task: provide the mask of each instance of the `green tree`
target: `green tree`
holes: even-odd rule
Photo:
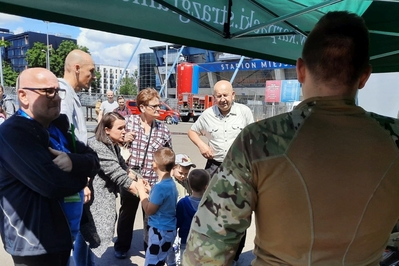
[[[119,94],[123,95],[127,95],[136,96],[137,94],[137,85],[138,73],[137,68],[130,77],[125,77],[121,80],[121,84],[119,90]]]
[[[55,50],[50,46],[50,70],[58,77],[63,77],[64,71],[64,64],[66,56],[74,49],[79,49],[89,53],[89,49],[86,47],[77,45],[73,41],[67,40],[63,40],[57,49]],[[46,63],[47,49],[46,45],[43,43],[36,42],[31,49],[26,52],[26,59],[28,63],[28,67],[46,67]]]
[[[95,73],[96,79],[92,81],[91,86],[93,94],[94,93],[98,93],[100,92],[99,88],[100,90],[101,73],[97,71],[95,71]]]
[[[16,79],[18,75],[11,67],[10,64],[3,60],[3,57],[0,63],[2,64],[2,72],[4,84],[4,86],[15,86],[16,82]],[[1,40],[0,38],[0,54],[2,50],[2,49],[10,46],[11,44],[10,42],[6,41],[2,38]]]
[[[16,86],[16,82],[18,75],[18,73],[14,71],[9,63],[5,61],[3,61],[2,68],[3,72],[4,86],[14,87]]]
[[[3,40],[5,39],[0,39],[0,47],[8,47],[12,44],[10,42]]]
[[[39,42],[35,42],[32,48],[28,49],[26,53],[26,59],[29,68],[34,67],[41,67],[46,68],[46,64],[47,48],[45,44]],[[51,56],[50,55],[50,60],[51,60]],[[50,61],[50,65],[51,67],[51,63]],[[51,55],[52,53],[49,54]]]

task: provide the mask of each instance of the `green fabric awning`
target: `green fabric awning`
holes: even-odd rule
[[[371,31],[371,56],[373,68],[373,72],[390,72],[399,71],[399,1],[345,0],[167,0],[44,0],[37,1],[27,0],[0,0],[1,12],[99,30],[149,39],[168,42],[212,50],[243,55],[250,57],[275,61],[283,63],[295,64],[295,60],[300,56],[303,44],[307,35],[317,21],[325,12],[337,10],[345,10],[362,15]]]

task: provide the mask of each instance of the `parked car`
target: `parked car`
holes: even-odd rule
[[[160,102],[161,106],[159,110],[159,114],[160,114],[159,120],[164,121],[168,124],[177,124],[180,120],[180,116],[179,112],[173,109],[168,105],[164,102]],[[134,115],[140,114],[140,111],[137,106],[136,100],[126,100],[126,105]]]

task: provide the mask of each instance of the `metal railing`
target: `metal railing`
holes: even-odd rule
[[[240,101],[247,105],[252,111],[254,116],[254,120],[257,121],[270,117],[283,113],[291,111],[293,107],[293,103],[278,103],[274,104],[274,105],[259,101]],[[101,99],[102,101],[107,100],[106,94],[94,93],[82,92],[78,93],[80,100],[82,104],[82,110],[87,118],[86,110],[89,109],[85,107],[89,107],[93,108],[98,100]],[[8,96],[15,100],[16,106],[18,103],[15,88],[10,87],[6,87],[5,92]],[[170,107],[177,110],[178,104],[177,99],[171,98],[167,99],[160,99],[166,102]],[[135,99],[135,96],[123,95],[126,100],[131,99]],[[93,112],[93,116],[96,114]],[[238,100],[240,100],[238,96]]]

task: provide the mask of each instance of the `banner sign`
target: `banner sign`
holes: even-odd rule
[[[269,80],[267,81],[266,82],[265,101],[266,102],[280,102],[281,90],[281,80]]]
[[[295,65],[285,64],[271,61],[256,59],[251,60],[244,60],[238,70],[265,70],[280,69],[295,68]],[[200,72],[219,72],[234,71],[238,68],[239,62],[240,61],[235,61],[208,63],[202,63],[198,64]]]
[[[301,86],[299,82],[296,80],[282,80],[281,89],[281,102],[290,102],[299,101],[300,97],[300,90]]]

